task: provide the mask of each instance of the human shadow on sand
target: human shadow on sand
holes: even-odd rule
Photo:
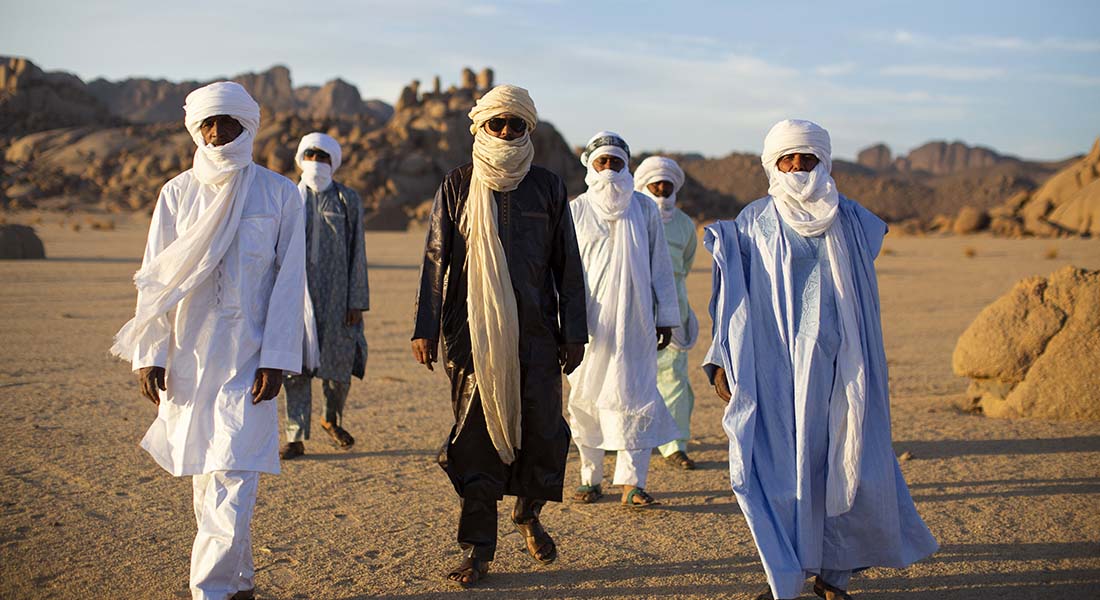
[[[1088,436],[1036,439],[953,440],[905,441],[895,441],[894,448],[897,453],[910,452],[915,459],[950,458],[979,455],[1020,455],[1086,452],[1100,452],[1100,436]]]
[[[388,450],[368,451],[344,451],[336,449],[321,453],[308,453],[294,459],[295,462],[302,462],[317,461],[321,462],[330,461],[349,461],[366,458],[391,457],[410,457],[414,456],[433,457],[438,454],[438,450],[410,448]]]
[[[943,501],[966,500],[984,497],[1019,497],[1076,494],[1100,494],[1100,478],[1087,478],[1037,479],[1015,479],[972,481],[935,482],[917,483],[908,485],[915,501]],[[946,491],[953,488],[977,488],[967,491]]]
[[[761,569],[756,556],[735,556],[727,559],[673,562],[636,563],[584,569],[534,569],[530,571],[493,573],[476,587],[477,597],[525,600],[567,597],[571,598],[614,597],[628,598],[647,597],[674,597],[686,594],[719,598],[725,598],[750,592],[741,583],[715,584],[685,583],[681,585],[671,585],[662,580],[682,577],[685,573],[713,578],[728,578],[734,574],[756,573]],[[469,591],[462,590],[456,586],[453,590],[406,594],[392,594],[376,596],[360,595],[347,597],[343,600],[365,600],[369,598],[381,598],[393,600],[425,600],[447,596],[469,595]],[[636,584],[637,580],[646,580],[656,578],[652,585]],[[621,583],[630,580],[632,585],[626,586]]]

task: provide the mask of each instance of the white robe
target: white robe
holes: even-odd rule
[[[164,469],[175,476],[195,475],[227,470],[279,473],[277,412],[274,400],[253,404],[250,392],[257,368],[270,368],[297,373],[302,367],[303,306],[305,280],[304,231],[300,193],[289,179],[254,164],[255,176],[246,196],[238,231],[228,250],[211,275],[178,304],[172,326],[166,314],[153,325],[162,335],[136,349],[132,362],[134,370],[151,366],[166,367],[168,392],[162,392],[158,415],[140,444]],[[169,181],[162,189],[152,219],[144,259],[147,264],[193,222],[214,197],[214,187],[205,185],[202,193],[188,197],[183,193],[195,179],[190,169]]]
[[[569,408],[573,436],[578,445],[609,450],[621,450],[653,448],[677,438],[678,428],[656,386],[656,327],[678,327],[681,321],[675,282],[659,212],[652,201],[635,191],[629,208],[618,222],[608,222],[599,217],[584,193],[570,204],[586,279],[589,344],[582,365],[568,377],[571,386]],[[631,235],[636,254],[631,254],[640,264],[634,264],[626,281],[631,285],[614,284],[615,233]],[[596,339],[602,311],[613,310],[618,314],[604,315],[613,318],[615,334]],[[637,302],[631,292],[634,284],[646,289]]]

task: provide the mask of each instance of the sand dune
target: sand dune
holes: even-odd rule
[[[73,231],[48,215],[37,227],[47,246],[48,261],[0,261],[0,403],[10,414],[0,422],[4,461],[0,481],[0,598],[187,597],[188,556],[194,531],[189,481],[164,474],[137,445],[156,409],[140,397],[127,366],[107,357],[109,338],[132,312],[134,293],[129,278],[138,265],[147,221],[122,219],[115,231]],[[938,554],[904,572],[874,569],[853,580],[852,591],[865,599],[1096,598],[1100,589],[1100,424],[999,420],[961,413],[954,408],[968,382],[951,374],[951,354],[957,338],[979,311],[1023,276],[1048,273],[1065,264],[1100,269],[1100,244],[1087,240],[1012,240],[971,238],[889,238],[878,262],[891,381],[895,448],[914,457],[901,463],[919,509],[943,547]],[[443,598],[463,594],[441,577],[460,557],[454,541],[457,499],[432,457],[449,427],[450,411],[443,373],[429,374],[410,358],[411,307],[421,234],[369,234],[373,310],[367,317],[370,357],[367,380],[352,385],[347,426],[360,440],[352,452],[339,452],[318,437],[307,443],[307,457],[285,464],[282,476],[264,476],[254,526],[258,589],[263,599]],[[747,527],[728,488],[721,408],[697,370],[693,449],[702,468],[689,474],[655,464],[649,488],[666,506],[644,514],[629,513],[610,500],[594,505],[548,505],[544,521],[560,543],[560,559],[550,567],[535,567],[502,513],[500,551],[479,598],[746,598],[764,583]],[[705,259],[688,280],[694,306],[704,315],[711,280]],[[571,452],[567,482],[577,481],[576,451]],[[700,345],[691,356],[696,364],[707,349]],[[1043,258],[1056,245],[1057,259]]]

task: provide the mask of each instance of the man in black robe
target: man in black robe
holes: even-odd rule
[[[505,494],[517,496],[511,519],[525,538],[528,554],[544,564],[557,558],[556,545],[538,519],[545,501],[561,501],[570,430],[562,415],[561,372],[569,373],[581,363],[587,338],[584,277],[564,183],[558,175],[532,164],[530,135],[538,116],[525,89],[504,85],[487,92],[471,111],[474,162],[453,170],[445,178],[436,195],[430,219],[417,303],[412,346],[414,357],[431,371],[442,331],[444,365],[451,383],[451,399],[456,421],[438,459],[462,500],[457,539],[465,553],[464,560],[447,578],[466,588],[483,579],[494,556],[497,536],[497,503]],[[514,365],[516,385],[508,387],[508,365]],[[475,362],[486,367],[475,375]]]

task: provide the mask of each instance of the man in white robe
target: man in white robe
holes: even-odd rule
[[[239,84],[219,81],[194,91],[185,99],[185,125],[197,146],[192,167],[163,186],[153,215],[142,267],[133,277],[139,292],[135,317],[118,332],[111,353],[131,362],[139,377],[143,395],[158,405],[158,415],[140,444],[163,469],[176,476],[192,476],[195,515],[198,528],[191,555],[190,586],[193,599],[241,600],[254,597],[250,528],[260,472],[279,473],[278,424],[275,402],[285,372],[297,372],[302,366],[302,334],[305,275],[301,199],[293,182],[252,162],[252,145],[260,120],[260,108]]]
[[[571,207],[586,280],[589,350],[579,368],[568,376],[571,387],[569,402],[570,426],[581,458],[581,482],[574,499],[590,504],[602,496],[604,451],[618,452],[613,484],[622,486],[622,503],[637,508],[658,504],[645,490],[651,450],[678,437],[680,431],[665,404],[656,384],[657,352],[670,344],[673,329],[680,324],[679,304],[659,210],[649,198],[636,191],[628,166],[629,148],[621,136],[607,131],[596,134],[587,144],[581,159],[586,168],[587,191],[573,200]]]
[[[695,398],[688,374],[688,352],[698,340],[698,320],[690,305],[686,285],[687,276],[693,267],[697,246],[696,224],[677,205],[677,194],[684,184],[685,176],[680,166],[671,158],[651,155],[640,163],[635,172],[635,189],[650,198],[659,209],[674,275],[680,315],[679,326],[673,330],[672,344],[658,352],[657,384],[663,398],[679,429],[677,438],[659,447],[659,451],[668,463],[680,469],[693,470],[697,466],[687,453],[691,419]]]
[[[938,546],[916,511],[891,446],[888,386],[874,261],[887,229],[883,221],[853,201],[839,195],[831,175],[831,146],[828,132],[810,121],[790,120],[777,123],[767,135],[761,159],[769,180],[769,195],[746,206],[735,221],[720,221],[706,228],[705,245],[714,256],[713,340],[704,365],[719,396],[729,403],[722,422],[730,440],[729,455],[731,484],[760,554],[769,587],[756,600],[797,598],[807,578],[814,577],[814,593],[828,600],[845,599],[851,573],[875,566],[902,568],[934,552]]]

